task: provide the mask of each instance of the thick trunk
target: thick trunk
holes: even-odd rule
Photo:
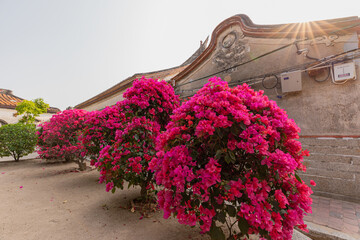
[[[141,185],[141,190],[140,191],[141,197],[143,200],[146,199],[147,195],[147,191],[146,186],[147,184],[146,183]]]
[[[12,154],[16,163],[17,162],[19,161],[19,155],[17,155],[14,151]]]
[[[86,162],[79,161],[78,163],[79,167],[79,170],[82,171],[86,170]]]

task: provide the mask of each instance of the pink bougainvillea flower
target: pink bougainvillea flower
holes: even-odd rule
[[[24,187],[22,186],[18,187],[21,189]]]
[[[310,179],[310,183],[312,186],[316,186],[316,185],[315,181],[311,180]]]
[[[228,221],[226,226],[238,225],[242,232],[232,234],[235,239],[248,234],[258,234],[260,239],[291,239],[294,227],[306,228],[303,221],[304,214],[311,212],[311,189],[295,174],[299,171],[305,171],[305,167],[302,163],[303,157],[308,155],[308,151],[302,151],[301,144],[298,140],[300,130],[291,118],[261,91],[255,91],[245,84],[230,88],[227,83],[218,78],[214,77],[192,97],[175,110],[165,131],[157,137],[156,154],[149,164],[150,170],[154,171],[156,182],[162,188],[158,193],[158,205],[164,212],[164,218],[175,215],[179,223],[191,226],[199,224],[202,233],[215,232],[222,234],[218,223]]]
[[[141,188],[141,196],[146,195],[149,190],[154,189],[153,185],[154,181],[153,174],[149,169],[149,164],[156,153],[155,144],[156,139],[162,130],[164,130],[170,120],[170,116],[175,108],[179,107],[179,98],[175,94],[173,87],[165,81],[159,81],[155,79],[147,79],[143,77],[134,81],[132,87],[128,88],[124,94],[124,100],[111,107],[108,107],[101,111],[90,113],[84,125],[86,125],[83,136],[83,144],[86,150],[86,154],[92,159],[91,164],[99,170],[100,174],[99,183],[106,182],[106,191],[114,191],[118,188],[122,189],[125,181],[130,185],[139,185]],[[184,134],[184,139],[190,139],[192,136]]]
[[[40,127],[37,133],[38,137],[37,152],[40,158],[48,160],[50,159],[71,160],[79,164],[80,168],[83,169],[84,159],[86,154],[84,154],[85,150],[81,141],[82,131],[84,127],[84,121],[88,113],[84,110],[78,109],[71,109],[62,111],[52,116],[50,120],[39,125]]]
[[[5,172],[0,173],[3,174],[5,174]]]

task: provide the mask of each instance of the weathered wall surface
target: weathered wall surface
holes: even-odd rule
[[[298,34],[293,31],[294,27],[304,27],[304,25],[270,26],[261,26],[252,24],[246,17],[234,17],[226,20],[215,29],[209,46],[197,60],[174,79],[176,83],[175,91],[183,98],[190,97],[207,82],[210,77],[217,76],[228,82],[231,87],[247,82],[254,90],[264,90],[265,95],[276,102],[298,125],[301,129],[303,148],[309,150],[312,155],[304,160],[308,171],[300,175],[307,185],[312,178],[317,184],[313,189],[315,194],[352,201],[360,202],[360,59],[355,60],[357,80],[348,80],[345,84],[334,84],[327,68],[316,77],[317,81],[304,70],[321,59],[360,48],[358,30],[344,32],[340,30],[352,24],[345,22],[352,19],[340,19],[327,22],[321,26],[325,28],[330,27],[327,31],[320,31],[316,33],[310,30],[320,29],[318,23],[313,23],[314,28]],[[297,92],[283,93],[279,74],[290,71],[301,71],[302,90]],[[289,34],[280,31],[288,26]],[[339,136],[353,136],[353,139],[344,139]],[[329,135],[337,138],[329,139]],[[279,78],[278,83],[274,75]]]
[[[336,85],[332,83],[330,78],[324,82],[317,82],[310,78],[307,73],[303,72],[302,91],[298,92],[284,94],[280,94],[281,98],[278,98],[276,91],[281,92],[281,89],[266,90],[265,94],[269,96],[272,100],[275,100],[280,107],[286,110],[290,118],[293,118],[301,129],[301,135],[316,135],[320,136],[343,135],[360,135],[360,79],[353,80],[341,85]],[[261,84],[254,84],[253,89],[263,89]],[[357,64],[357,76],[360,77],[359,67]]]
[[[312,188],[315,194],[335,198],[353,201],[360,202],[360,139],[358,138],[351,139],[341,138],[337,139],[333,138],[300,138],[303,148],[310,150],[310,156],[306,158],[304,162],[307,167],[307,172],[298,175],[309,185],[310,180],[314,180],[317,185]]]
[[[360,61],[356,61],[357,80],[350,80],[341,86],[331,83],[331,75],[325,82],[318,82],[308,76],[308,72],[302,72],[302,91],[282,94],[280,81],[275,88],[269,90],[265,89],[261,82],[263,76],[275,74],[279,77],[281,73],[296,69],[301,69],[315,61],[306,57],[305,52],[310,56],[318,59],[337,54],[357,48],[359,44],[356,33],[351,33],[344,35],[332,35],[318,37],[294,44],[296,39],[286,38],[257,38],[244,36],[239,25],[234,25],[223,31],[217,38],[216,48],[192,71],[185,77],[176,82],[176,92],[183,97],[191,96],[207,82],[208,78],[215,75],[228,82],[232,86],[246,82],[256,90],[265,90],[265,94],[277,102],[280,107],[286,110],[290,118],[294,119],[301,128],[303,135],[360,135],[360,87]],[[264,80],[265,87],[270,87],[276,84],[274,76]],[[327,69],[324,74],[318,76],[319,80],[327,77]],[[305,49],[301,55],[297,53],[298,49]],[[241,65],[234,68],[230,68],[236,65]]]

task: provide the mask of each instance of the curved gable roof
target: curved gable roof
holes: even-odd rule
[[[19,103],[25,99],[23,99],[14,95],[13,94],[11,90],[4,89],[0,89],[0,108],[13,109],[15,109],[18,103]],[[60,109],[52,107],[49,107],[47,111],[47,113],[56,113],[60,111]]]
[[[186,66],[181,66],[167,69],[163,70],[144,73],[138,73],[124,80],[110,88],[87,100],[75,106],[76,109],[81,109],[89,106],[95,103],[108,98],[121,92],[132,86],[132,84],[134,80],[142,77],[143,76],[147,78],[151,78],[164,80],[168,81],[178,74],[180,72],[184,70],[188,65],[184,65]]]
[[[357,16],[351,17],[341,18],[303,23],[278,24],[276,25],[260,25],[254,24],[248,16],[244,14],[240,14],[229,18],[220,23],[214,30],[211,37],[211,40],[207,48],[183,71],[174,77],[172,80],[177,81],[183,78],[195,69],[216,49],[216,44],[221,33],[232,26],[236,25],[240,26],[244,36],[259,38],[290,38],[297,39],[314,38],[320,36],[334,34],[345,34],[351,32],[355,32],[360,33],[360,20]]]
[[[20,103],[23,99],[13,95],[11,90],[4,89],[0,89],[0,108],[15,109],[18,103]]]

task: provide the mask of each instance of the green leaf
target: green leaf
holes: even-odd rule
[[[301,183],[302,183],[302,181],[300,177],[295,173],[295,176],[297,180]]]
[[[229,164],[230,163],[232,162],[231,158],[228,153],[227,155],[226,153],[225,158],[225,162]]]
[[[220,160],[223,152],[220,148],[219,150],[217,150],[215,157],[216,159]]]
[[[219,227],[218,227],[213,223],[210,229],[209,234],[212,240],[225,240],[225,236],[221,228]]]
[[[139,138],[139,137],[136,133],[134,136],[135,140],[137,140],[138,142]]]
[[[226,208],[227,206],[227,211],[230,217],[235,217],[236,215],[236,208],[232,205],[227,205]]]
[[[43,113],[46,113],[48,108],[49,108],[49,105],[44,102],[43,99],[39,98],[32,101],[24,100],[17,105],[15,109],[16,111],[16,115],[23,115],[19,122],[27,124],[34,123],[35,121],[35,117],[36,117]]]
[[[231,159],[235,161],[236,159],[235,155],[231,150],[229,153]]]
[[[243,218],[239,218],[238,222],[238,226],[241,231],[242,234],[244,234],[248,235],[249,224],[248,224],[247,220]]]

